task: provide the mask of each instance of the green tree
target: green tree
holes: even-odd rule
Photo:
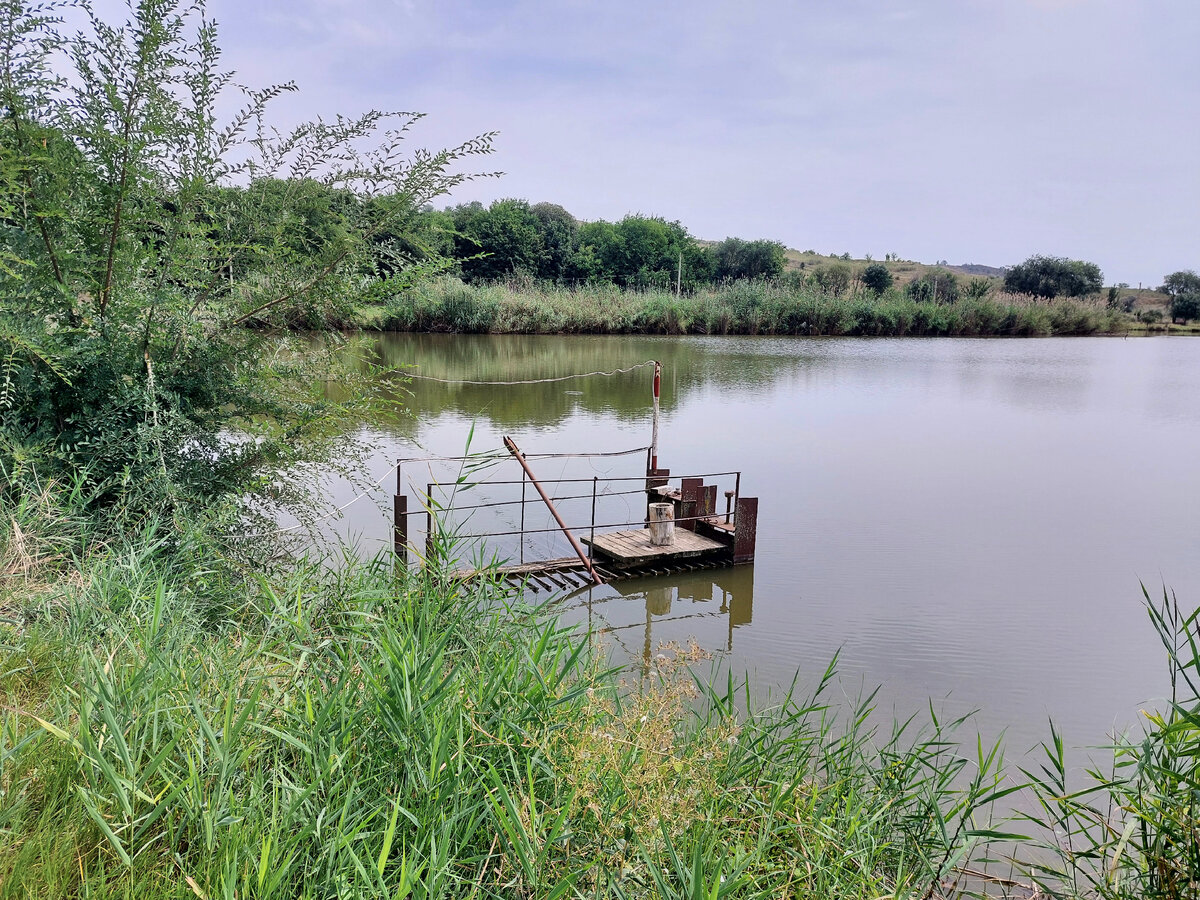
[[[676,284],[681,258],[685,265],[684,284],[695,284],[699,276],[707,274],[708,268],[702,252],[681,224],[656,217],[629,215],[616,224],[602,221],[585,223],[579,227],[574,259],[570,265],[570,278],[609,281],[624,287],[666,287]]]
[[[718,280],[734,280],[742,278],[773,278],[783,273],[786,259],[784,246],[777,242],[766,240],[747,241],[734,237],[730,237],[712,247],[710,252],[713,259],[713,277]]]
[[[1200,318],[1200,291],[1193,291],[1174,295],[1170,303],[1169,311],[1173,321],[1186,323],[1191,320]]]
[[[1104,285],[1101,271],[1096,264],[1084,261],[1036,255],[1008,269],[1005,274],[1004,287],[1006,291],[1050,299],[1059,296],[1076,297],[1099,293]]]
[[[580,223],[564,207],[555,204],[543,202],[531,206],[531,212],[538,224],[540,230],[543,249],[541,264],[537,273],[540,279],[558,282],[564,279]]]
[[[992,292],[994,288],[994,283],[991,278],[983,277],[975,277],[968,281],[962,290],[962,295],[970,299],[978,300],[982,300],[988,297]]]
[[[919,278],[913,280],[906,286],[905,291],[910,298],[922,302],[935,302],[941,304],[951,304],[958,301],[960,294],[960,288],[956,274],[939,268],[928,271]]]
[[[380,279],[363,275],[371,269],[372,240],[393,222],[391,214],[363,215],[371,197],[397,197],[396,210],[419,209],[472,175],[457,171],[461,162],[491,149],[490,134],[440,152],[401,153],[401,139],[420,116],[372,111],[359,117],[309,123],[279,135],[262,123],[268,107],[290,84],[250,92],[230,123],[218,126],[217,103],[234,76],[220,68],[216,29],[199,1],[139,0],[125,24],[109,25],[85,4],[83,30],[70,32],[36,5],[9,0],[0,4],[0,234],[0,460],[9,489],[22,476],[85,475],[97,506],[139,512],[279,489],[271,476],[334,438],[328,421],[345,409],[326,401],[324,385],[272,336],[243,326],[279,324],[297,304],[322,304],[375,290]]]
[[[568,263],[566,276],[569,281],[597,283],[612,282],[617,279],[625,260],[624,238],[614,224],[602,220],[580,224],[577,234],[576,243]]]
[[[851,282],[853,275],[851,268],[844,263],[831,263],[831,264],[814,269],[810,277],[817,286],[829,293],[836,296],[841,294],[847,290]]]
[[[621,238],[622,255],[616,269],[618,282],[630,287],[667,286],[674,283],[680,254],[690,239],[681,225],[660,218],[637,215],[624,217],[616,226]]]
[[[861,276],[861,280],[864,285],[878,295],[888,290],[893,285],[893,277],[885,265],[878,263],[873,263],[865,268]]]
[[[1191,270],[1180,270],[1165,277],[1163,285],[1157,290],[1172,297],[1192,293],[1200,293],[1200,275]]]
[[[464,278],[469,281],[495,280],[516,274],[536,276],[543,267],[546,252],[541,223],[526,201],[517,199],[501,199],[485,208],[478,202],[458,207],[452,211],[455,224],[455,253],[460,260]]]

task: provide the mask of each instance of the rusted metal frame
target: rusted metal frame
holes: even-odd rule
[[[712,472],[683,476],[669,476],[669,480],[674,480],[683,477],[693,477],[702,479],[741,475],[737,470]],[[600,479],[608,482],[644,482],[648,479],[646,475],[637,476],[619,476],[607,477]],[[550,482],[556,484],[587,483],[591,481],[591,477],[582,477],[578,478],[562,478],[550,479]],[[521,483],[519,479],[505,480],[494,480],[488,479],[486,483],[490,485],[515,485]],[[658,470],[663,473],[663,477],[667,477],[668,470]]]
[[[758,498],[739,498],[735,510],[735,523],[733,557],[734,564],[752,562],[755,556],[757,529]]]
[[[407,565],[408,535],[408,499],[403,489],[403,479],[401,469],[402,459],[396,463],[396,473],[397,483],[393,507],[393,549],[401,564]]]
[[[485,532],[459,535],[464,539],[475,539],[488,537],[511,536],[521,534],[520,530],[510,530],[508,531]],[[616,528],[636,526],[641,526],[645,524],[644,520],[615,523],[597,524],[595,528]],[[561,532],[561,527],[550,527],[538,529],[527,529],[522,533],[531,534]],[[694,516],[685,520],[690,522],[699,521],[706,521],[712,518],[711,516]],[[674,519],[677,524],[685,519],[678,517]]]
[[[551,514],[558,524],[587,570],[595,584],[600,585],[603,581],[593,568],[590,560],[584,551],[581,545],[562,519],[553,503],[530,468],[528,463],[515,443],[510,437],[505,436],[503,441],[504,445],[519,463],[542,498]]]
[[[593,545],[594,547],[595,533],[596,506],[598,477],[594,475],[591,499],[590,539],[588,550],[589,559],[594,556]]]
[[[697,514],[699,497],[703,486],[703,479],[698,477],[686,477],[681,480],[680,497],[678,502],[679,514],[675,522],[683,522],[682,527],[690,531],[695,531],[695,521],[699,518]]]
[[[517,505],[530,501],[523,500],[497,501],[477,504],[455,505],[454,509],[461,511],[466,510],[493,508],[512,505]],[[591,497],[591,492],[577,495],[555,496],[550,498],[556,502],[580,499],[587,499]],[[599,496],[624,496],[644,493],[641,488],[633,490],[605,493]],[[489,485],[496,482],[488,482]]]

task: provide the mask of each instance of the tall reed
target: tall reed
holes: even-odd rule
[[[1200,607],[1189,613],[1165,590],[1157,602],[1143,589],[1148,615],[1163,644],[1172,691],[1163,708],[1145,711],[1143,733],[1118,736],[1111,748],[1111,766],[1107,770],[1094,766],[1076,778],[1066,764],[1063,738],[1053,727],[1040,768],[1027,772],[1037,804],[1027,819],[1037,826],[1037,863],[1029,866],[1031,878],[1049,897],[1094,897],[1115,900],[1192,900],[1200,896]]]
[[[791,281],[743,281],[703,288],[680,297],[663,290],[623,290],[611,285],[586,285],[570,288],[523,281],[471,286],[450,276],[420,283],[389,300],[383,312],[363,319],[372,326],[385,330],[478,333],[588,333],[936,336],[1027,336],[1110,333],[1127,329],[1127,317],[1101,303],[1082,300],[1041,301],[1010,295],[962,297],[952,304],[916,300],[895,289],[878,296],[868,291],[829,292],[811,284]]]
[[[962,756],[951,736],[959,723],[899,724],[892,732],[874,733],[870,696],[843,716],[829,696],[835,670],[807,692],[792,690],[770,708],[749,711],[748,688],[729,677],[714,686],[691,678],[686,650],[666,648],[647,677],[626,684],[586,634],[562,627],[543,609],[528,608],[498,580],[460,584],[443,571],[397,572],[387,557],[328,569],[305,561],[276,576],[244,575],[214,555],[177,554],[153,533],[90,558],[64,587],[56,608],[5,627],[0,657],[0,897],[628,897],[929,896],[953,891],[954,875],[991,834],[980,817],[1005,788],[995,747]]]

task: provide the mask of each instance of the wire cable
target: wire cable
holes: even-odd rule
[[[641,368],[655,365],[657,361],[649,360],[630,367],[616,369],[608,372],[598,371],[550,378],[512,381],[491,381],[447,379],[407,372],[403,373],[402,377],[410,378],[446,384],[458,384],[488,386],[516,386],[560,382],[589,377],[610,377],[631,372]]]

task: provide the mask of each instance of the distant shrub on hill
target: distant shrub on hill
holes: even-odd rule
[[[1103,286],[1102,272],[1096,264],[1079,260],[1035,255],[1023,262],[1010,268],[1005,274],[1004,285],[1006,291],[1051,299],[1059,296],[1076,297],[1099,293]]]
[[[881,294],[888,290],[893,284],[893,278],[887,267],[880,263],[873,263],[865,268],[861,276],[862,284],[877,294]]]

